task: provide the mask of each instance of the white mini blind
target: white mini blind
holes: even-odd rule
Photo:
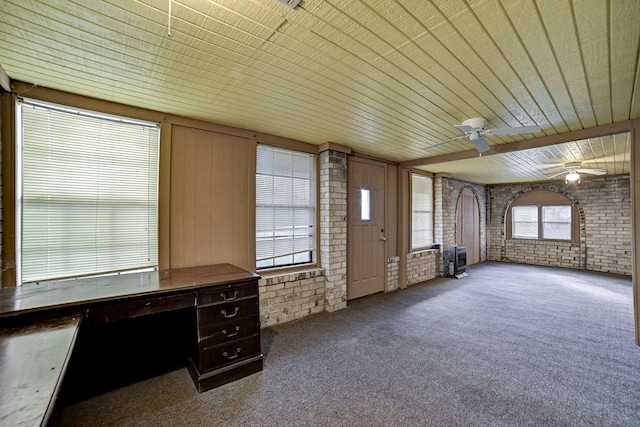
[[[20,105],[21,112],[22,188],[17,190],[21,197],[21,277],[22,283],[69,277],[76,277],[157,266],[158,166],[159,129],[158,124],[138,122],[71,111],[52,105],[32,104],[25,100]]]
[[[542,235],[543,239],[567,240],[571,240],[572,236],[572,206],[567,205],[563,206],[542,206]]]
[[[538,239],[539,235],[538,227],[539,213],[538,205],[534,206],[522,205],[520,206],[514,206],[512,209],[512,235],[514,238],[533,239]]]
[[[315,243],[315,172],[313,155],[259,144],[257,148],[256,183],[256,264],[258,269],[312,262]]]
[[[411,192],[412,214],[411,245],[411,249],[419,249],[432,245],[433,241],[433,188],[432,179],[428,177],[416,174],[411,174]]]

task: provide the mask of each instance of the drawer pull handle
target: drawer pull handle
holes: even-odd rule
[[[234,317],[238,314],[239,310],[239,307],[235,307],[234,312],[233,314],[227,314],[226,310],[221,310],[221,314],[226,318],[230,318]]]
[[[151,301],[145,301],[144,305],[146,306],[150,306],[151,305]]]
[[[228,338],[233,337],[239,334],[240,326],[236,326],[235,331],[235,333],[228,333],[226,329],[224,330],[222,330],[222,334],[226,336]]]
[[[223,356],[229,360],[232,360],[237,358],[238,357],[239,357],[241,350],[241,348],[237,348],[234,354],[234,355],[231,356],[226,352],[223,353]]]
[[[232,301],[236,299],[238,295],[238,291],[234,291],[234,293],[233,297],[229,298],[226,297],[225,293],[221,293],[220,296],[223,300],[228,301]]]

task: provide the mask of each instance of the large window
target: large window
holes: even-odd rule
[[[16,225],[17,235],[18,283],[100,274],[153,267],[157,266],[157,197],[159,128],[157,123],[142,122],[28,100],[21,100],[17,109],[18,124],[17,193]]]
[[[412,250],[430,247],[433,243],[433,186],[431,177],[411,173],[411,193],[412,215],[411,244]]]
[[[535,190],[524,194],[514,201],[508,213],[509,226],[507,230],[508,238],[539,240],[560,240],[577,242],[578,238],[576,214],[575,209],[570,200],[560,194],[546,190]]]
[[[257,148],[256,183],[256,268],[261,269],[314,262],[316,204],[315,187],[315,160],[314,155],[260,144]]]

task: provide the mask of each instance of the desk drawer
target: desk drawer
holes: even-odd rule
[[[257,315],[252,316],[201,328],[199,338],[200,349],[206,349],[210,347],[250,336],[259,333],[260,329],[259,323]]]
[[[89,309],[88,316],[89,323],[101,323],[132,318],[186,308],[195,306],[195,292],[190,293],[170,296],[153,297],[131,301],[99,306]]]
[[[200,364],[199,368],[201,373],[235,363],[253,356],[259,355],[261,351],[260,344],[260,335],[255,335],[248,338],[240,340],[227,344],[209,348],[200,352]]]
[[[228,303],[210,306],[198,309],[198,323],[200,328],[206,327],[217,323],[226,322],[231,320],[235,320],[254,315],[257,315],[258,311],[258,297]]]
[[[216,290],[212,290],[200,291],[198,294],[198,306],[230,302],[249,297],[258,296],[258,289],[257,282],[253,281],[244,282],[217,287]]]

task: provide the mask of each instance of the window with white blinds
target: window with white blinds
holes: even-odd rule
[[[538,223],[539,217],[538,206],[533,206],[521,205],[521,206],[512,206],[512,234],[513,238],[528,239],[538,239]]]
[[[18,190],[17,229],[21,232],[17,242],[19,263],[18,274],[22,283],[99,274],[152,267],[157,266],[158,166],[159,128],[157,123],[141,122],[84,111],[73,111],[66,107],[23,100],[18,104]]]
[[[312,154],[305,153],[258,144],[257,149],[256,182],[256,265],[257,269],[285,266],[312,262],[315,245],[315,219],[316,215],[315,188],[315,160]]]
[[[511,208],[512,226],[511,237],[515,239],[560,240],[572,240],[572,205],[560,205],[556,206],[552,205],[518,205]]]
[[[430,247],[433,243],[433,186],[431,177],[411,173],[411,194],[412,214],[411,247],[412,250]]]

